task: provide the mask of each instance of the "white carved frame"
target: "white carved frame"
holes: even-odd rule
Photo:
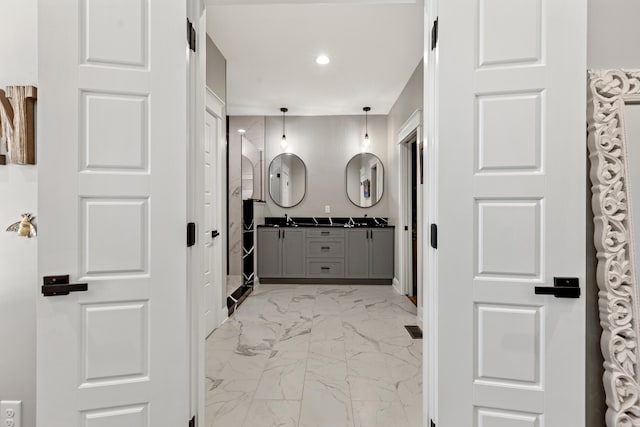
[[[590,174],[593,194],[592,203],[595,227],[594,238],[598,261],[597,274],[600,320],[603,330],[601,341],[605,372],[603,378],[607,404],[606,423],[608,427],[640,425],[640,397],[638,337],[639,332],[639,285],[636,279],[637,267],[634,260],[634,247],[628,187],[629,180],[625,124],[625,103],[640,102],[640,70],[589,70],[589,147],[591,166]]]

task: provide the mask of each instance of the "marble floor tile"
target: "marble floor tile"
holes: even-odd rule
[[[208,427],[216,427],[241,426],[250,407],[253,396],[257,386],[258,380],[237,380],[215,380],[207,381],[208,385],[206,400],[206,423]]]
[[[206,375],[212,378],[229,379],[259,379],[262,375],[267,364],[269,356],[266,354],[257,354],[253,355],[239,354],[234,350],[223,350],[219,351],[213,351],[207,356],[206,365]]]
[[[423,420],[424,415],[422,407],[423,408],[422,404],[418,405],[404,406],[404,409],[409,423],[409,427],[424,427]]]
[[[281,427],[422,427],[422,340],[411,340],[403,325],[417,323],[415,306],[388,286],[344,285],[288,285],[259,285],[239,309],[206,339],[206,427]]]
[[[315,378],[305,379],[299,426],[302,427],[354,427],[352,412],[352,403],[348,393],[349,387],[347,381],[328,381]]]
[[[335,382],[335,383],[346,384],[348,381],[348,369],[346,361],[328,356],[319,354],[313,354],[312,352],[307,360],[306,371],[306,378],[309,380],[315,380],[328,383]],[[345,388],[344,393],[350,395],[350,391]]]
[[[312,342],[338,339],[342,339],[344,335],[343,330],[343,326],[341,318],[338,316],[323,314],[315,315],[312,322],[311,333],[310,338]]]
[[[355,427],[410,427],[407,416],[403,407],[400,403],[394,402],[366,401],[354,401],[353,405],[354,421]]]
[[[316,355],[346,361],[346,354],[344,337],[339,337],[335,339],[323,340],[318,339],[309,343],[309,350],[310,356]]]
[[[256,399],[252,403],[244,423],[242,427],[297,427],[300,413],[300,401],[272,400],[262,400]]]
[[[362,352],[347,357],[348,373],[348,379],[350,387],[352,400],[357,401],[376,401],[399,402],[400,398],[388,367],[382,354],[378,352]]]
[[[265,368],[256,391],[255,398],[261,399],[301,400],[305,375],[305,370],[307,362],[307,352],[278,352],[274,351]]]

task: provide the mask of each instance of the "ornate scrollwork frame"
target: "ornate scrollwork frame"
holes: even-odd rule
[[[592,204],[595,228],[594,239],[597,252],[597,280],[599,288],[599,306],[600,320],[603,330],[601,341],[605,372],[603,378],[607,404],[606,423],[608,427],[640,426],[640,396],[638,336],[639,332],[639,293],[634,256],[635,251],[630,208],[628,163],[625,127],[625,103],[640,102],[640,70],[590,70],[589,75],[589,149],[591,165],[590,175],[593,193]]]

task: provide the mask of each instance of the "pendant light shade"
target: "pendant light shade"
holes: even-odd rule
[[[280,145],[281,145],[281,148],[285,149],[287,145],[286,135],[285,128],[285,115],[288,111],[288,109],[284,107],[280,108],[280,110],[282,113],[283,126],[283,130],[282,137]]]
[[[368,132],[368,112],[372,109],[369,107],[363,107],[363,111],[365,112],[365,133],[364,137],[363,142],[364,147],[368,147],[370,143]]]

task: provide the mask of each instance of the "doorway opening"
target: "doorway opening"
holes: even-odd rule
[[[419,124],[412,123],[413,143],[398,144],[396,136],[409,125],[401,125],[412,112],[423,109],[423,3],[408,5],[323,5],[315,15],[337,7],[342,22],[362,22],[362,13],[370,12],[389,25],[406,25],[406,18],[390,24],[383,8],[406,13],[413,7],[415,48],[385,107],[374,108],[367,127],[360,106],[382,96],[375,88],[364,92],[367,98],[355,102],[348,98],[359,92],[351,87],[334,92],[331,99],[304,106],[307,99],[331,93],[328,82],[340,84],[354,74],[375,82],[378,67],[365,65],[368,54],[332,55],[335,64],[322,69],[312,63],[306,73],[295,73],[287,60],[297,55],[292,52],[269,54],[278,61],[269,62],[266,49],[259,53],[262,66],[245,65],[250,59],[233,54],[238,42],[270,37],[276,28],[293,28],[273,22],[260,34],[265,15],[298,23],[291,16],[313,5],[246,5],[235,8],[243,18],[237,26],[228,24],[239,18],[230,15],[236,6],[208,6],[208,13],[212,18],[218,13],[211,39],[229,59],[229,86],[227,105],[229,222],[242,220],[233,210],[243,215],[248,202],[253,205],[253,226],[267,226],[265,218],[283,219],[278,228],[294,223],[297,229],[270,229],[279,248],[272,264],[287,281],[264,284],[254,263],[253,292],[206,341],[206,410],[199,415],[206,424],[248,425],[257,413],[292,414],[296,425],[338,425],[363,424],[368,405],[379,405],[373,401],[393,400],[388,425],[422,424],[422,371],[423,356],[422,341],[410,335],[405,326],[418,324],[420,285],[420,184],[418,180]],[[299,284],[298,270],[287,267],[282,257],[285,252],[305,261],[303,271],[332,275],[321,284]],[[271,161],[285,153],[302,157],[305,173],[289,173],[281,168],[270,176]],[[241,92],[231,82],[254,69],[263,73],[253,79],[262,83],[243,101]],[[256,138],[251,135],[251,118],[262,119],[264,144],[257,163],[247,150]],[[376,160],[364,175],[359,167],[350,173],[350,159],[365,154]],[[245,271],[232,272],[231,265],[248,252],[234,253],[233,233],[229,230],[229,274],[239,276]],[[408,209],[403,209],[397,193],[404,187],[399,172],[408,170]],[[357,356],[363,353],[377,367],[376,380],[359,374],[368,362]],[[310,235],[300,232],[306,224],[336,226],[326,236],[318,229]],[[338,45],[358,39],[358,32],[349,24]],[[404,233],[405,223],[410,230],[409,249],[400,249],[399,235]],[[304,181],[301,199],[287,200],[292,188]],[[293,112],[286,120],[286,141],[284,121],[277,113],[284,104]],[[268,75],[274,67],[284,76],[284,87]],[[360,269],[348,269],[346,258],[361,259]],[[385,265],[391,265],[390,277],[375,278]],[[316,44],[325,39],[326,22],[316,35]],[[370,347],[372,342],[390,340],[394,344]],[[268,48],[287,49],[282,39]],[[406,256],[410,258],[409,271],[401,273]],[[252,246],[254,260],[260,257],[259,245]],[[354,275],[367,284],[350,285]],[[324,401],[336,406],[316,411]],[[306,32],[310,25],[296,25],[297,31]],[[262,92],[269,81],[272,86],[268,94]],[[289,34],[284,40],[302,40]],[[406,297],[407,293],[415,299],[413,305]],[[406,157],[397,147],[410,151]],[[388,251],[379,249],[383,245],[393,248]],[[295,79],[306,74],[306,82]],[[351,13],[359,19],[345,19]],[[288,85],[297,89],[288,94]],[[348,103],[357,105],[348,111]],[[353,183],[353,195],[347,189]],[[372,137],[362,141],[365,133]]]

